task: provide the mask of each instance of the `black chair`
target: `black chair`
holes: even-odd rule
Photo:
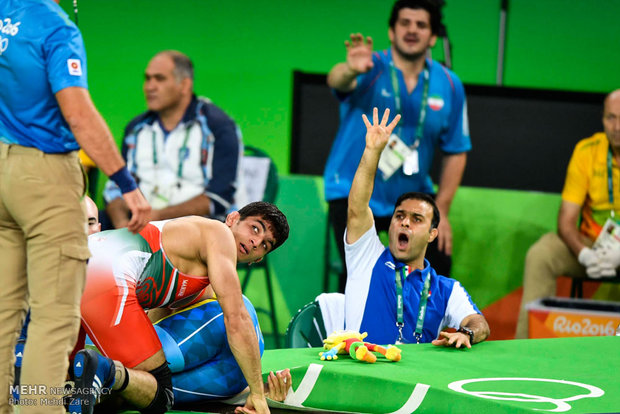
[[[241,160],[241,179],[244,183],[245,193],[245,203],[257,201],[265,201],[273,203],[275,200],[279,186],[277,169],[273,161],[269,155],[260,149],[246,145],[244,149],[244,154]],[[244,293],[250,281],[252,275],[255,270],[262,270],[265,276],[269,305],[270,309],[265,309],[260,307],[256,307],[256,311],[268,315],[271,321],[275,344],[277,348],[280,348],[280,335],[278,330],[274,297],[273,290],[272,275],[269,264],[269,256],[265,256],[261,262],[250,265],[246,264],[238,264],[237,268],[239,276],[242,281],[241,286]],[[245,274],[242,278],[242,272]],[[239,205],[240,208],[244,206]]]
[[[309,303],[299,310],[289,323],[285,336],[285,346],[288,348],[294,348],[319,347],[323,346],[323,341],[327,336],[322,315],[321,310],[317,301]]]
[[[344,295],[339,293],[323,293],[314,300],[303,307],[290,320],[285,336],[285,343],[287,348],[323,347],[323,340],[334,331],[344,330]],[[320,305],[323,304],[326,315],[324,315]]]
[[[573,298],[583,298],[583,283],[586,282],[614,283],[620,283],[620,275],[617,274],[615,277],[609,278],[591,278],[586,276],[585,278],[571,278],[571,282],[570,297]]]

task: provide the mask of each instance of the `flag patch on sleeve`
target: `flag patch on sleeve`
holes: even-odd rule
[[[69,74],[73,76],[82,76],[82,72],[81,61],[78,59],[68,59],[67,62]]]

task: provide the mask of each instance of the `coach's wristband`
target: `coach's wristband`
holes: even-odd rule
[[[137,188],[137,184],[132,176],[129,172],[126,166],[125,166],[110,176],[109,178],[117,184],[123,194],[134,190]]]

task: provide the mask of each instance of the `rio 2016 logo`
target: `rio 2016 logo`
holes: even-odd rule
[[[615,321],[610,321],[605,325],[602,323],[595,323],[588,318],[576,319],[570,319],[563,315],[558,315],[553,322],[553,330],[560,333],[581,335],[584,336],[600,336],[598,335],[610,336],[614,335],[615,329]]]
[[[22,22],[12,23],[10,18],[3,18],[5,19],[0,18],[0,56],[8,48],[9,42],[9,37],[3,37],[2,34],[9,36],[15,36],[19,31],[19,26]]]
[[[539,378],[509,378],[483,378],[462,380],[450,383],[448,387],[454,391],[487,399],[533,403],[539,404],[544,403],[555,405],[555,408],[547,410],[540,408],[536,410],[555,412],[565,412],[572,408],[568,402],[575,401],[584,398],[596,398],[604,395],[604,391],[597,387],[587,384],[569,381]],[[516,382],[525,381],[530,381],[543,382],[567,385],[584,389],[587,392],[574,395],[564,398],[554,398],[541,395],[516,392],[504,392],[488,390],[484,391],[465,390],[464,386],[468,384],[486,382],[496,382],[498,381],[512,381]],[[493,388],[487,385],[487,389]]]
[[[13,23],[15,24],[12,23],[10,18],[6,18],[4,19],[0,19],[0,33],[8,35],[15,36],[19,31],[19,26],[22,22]]]

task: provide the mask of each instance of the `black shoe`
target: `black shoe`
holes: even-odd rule
[[[103,356],[91,349],[85,349],[78,352],[73,363],[73,367],[75,382],[75,388],[73,397],[70,402],[68,412],[71,414],[92,414],[94,409],[95,404],[101,395],[105,394],[109,394],[114,383],[115,377],[115,366],[113,360]]]

